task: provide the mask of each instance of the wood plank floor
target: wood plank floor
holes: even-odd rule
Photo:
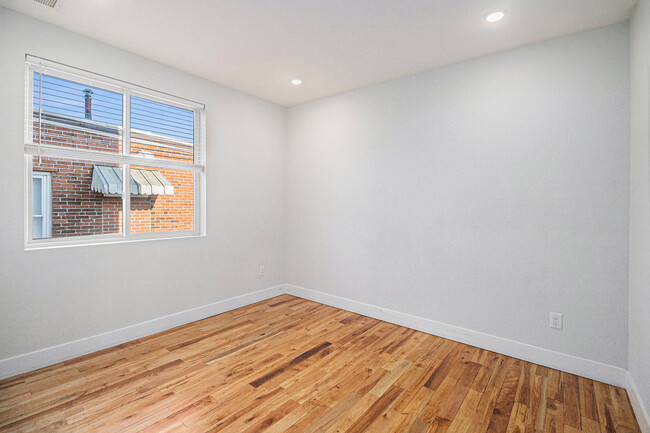
[[[45,431],[104,432],[309,432],[543,432],[564,433],[587,432],[640,432],[625,390],[544,367],[291,296],[285,295],[0,382],[0,431],[23,432]]]

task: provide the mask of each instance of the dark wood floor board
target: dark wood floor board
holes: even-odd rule
[[[344,433],[494,433],[515,432],[584,433],[640,433],[626,391],[619,388],[310,301],[284,295],[44,368],[0,381],[0,432],[103,432]]]

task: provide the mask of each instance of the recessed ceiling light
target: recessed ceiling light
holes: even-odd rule
[[[295,79],[291,80],[291,82],[292,84],[297,86],[302,84],[302,80],[298,79]]]
[[[503,19],[505,15],[505,11],[501,9],[497,10],[492,11],[485,15],[485,17],[484,17],[487,22],[492,23],[498,22]]]

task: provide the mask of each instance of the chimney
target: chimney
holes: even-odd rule
[[[83,92],[84,92],[85,104],[85,118],[88,119],[92,119],[92,95],[93,93],[91,89],[86,88]]]

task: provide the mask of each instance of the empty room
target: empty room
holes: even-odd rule
[[[650,0],[0,0],[0,392],[0,432],[449,433],[650,433]]]

